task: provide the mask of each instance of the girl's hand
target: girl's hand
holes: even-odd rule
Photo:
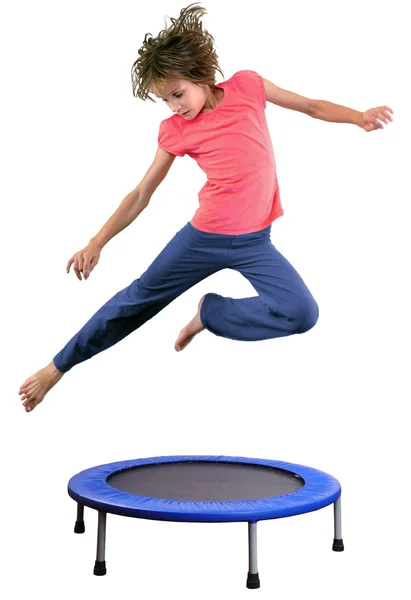
[[[72,264],[77,277],[80,281],[82,280],[81,273],[83,273],[84,280],[88,279],[91,272],[98,263],[101,251],[101,248],[96,244],[90,242],[84,249],[74,254],[72,258],[69,261],[66,268],[67,273],[69,273]]]
[[[362,113],[360,120],[359,126],[367,132],[369,132],[383,127],[382,122],[389,123],[389,121],[393,121],[393,119],[389,113],[391,112],[393,115],[393,110],[387,106],[382,106],[384,107],[379,107],[370,109]]]

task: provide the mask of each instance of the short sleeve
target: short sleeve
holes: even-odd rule
[[[171,117],[161,122],[160,125],[158,139],[158,146],[170,153],[181,157],[185,155],[184,142],[182,133],[175,120]]]
[[[257,72],[250,70],[242,70],[234,74],[235,81],[242,93],[248,96],[252,96],[264,110],[266,107],[266,93],[263,79]]]

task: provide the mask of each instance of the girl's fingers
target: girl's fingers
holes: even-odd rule
[[[87,279],[96,265],[98,261],[96,256],[93,256],[89,263],[87,265],[87,272],[85,271],[83,271],[84,274]]]
[[[89,274],[93,270],[97,263],[97,258],[95,257],[94,256],[90,262],[89,267]]]
[[[79,258],[80,257],[76,257],[74,263],[74,269],[77,277],[81,282],[81,275],[80,271],[82,270],[81,262]]]
[[[392,113],[393,115],[393,111],[390,107],[386,106],[382,106],[384,107],[378,107],[378,113],[379,117],[382,117],[385,122],[392,121],[393,121],[393,119],[389,113]]]
[[[75,254],[70,260],[67,265],[67,273],[69,272],[71,265],[73,265],[73,269],[78,279],[81,281],[82,279],[81,273],[83,273],[83,278],[87,279],[95,266],[98,262],[99,257],[94,255],[94,253],[81,251],[81,252]]]
[[[388,118],[384,111],[380,111],[377,116],[377,118],[385,123],[389,123]]]
[[[90,271],[89,267],[89,263],[85,261],[83,267],[83,275],[85,279],[87,279],[89,275]]]
[[[92,256],[92,255],[87,255],[87,257],[84,262],[83,273],[86,279],[88,278],[92,269],[92,264],[94,259]],[[91,256],[91,260],[90,261],[90,256]]]
[[[74,259],[73,257],[72,257],[67,264],[66,268],[66,272],[69,273],[72,263],[73,265]]]

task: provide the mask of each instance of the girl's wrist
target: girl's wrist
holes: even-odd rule
[[[89,245],[97,246],[100,250],[103,248],[104,244],[103,244],[99,241],[98,241],[96,237],[90,238]]]

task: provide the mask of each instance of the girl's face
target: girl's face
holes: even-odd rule
[[[179,114],[183,118],[187,120],[192,120],[201,112],[207,112],[216,106],[216,101],[208,86],[202,86],[186,80],[180,79],[168,81],[162,85],[161,89],[152,90],[155,96],[162,99],[173,112]]]

